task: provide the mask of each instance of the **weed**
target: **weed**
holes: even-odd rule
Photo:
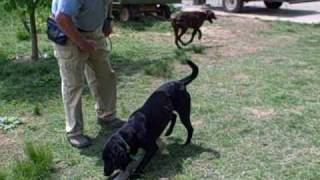
[[[159,77],[170,78],[172,75],[173,70],[173,66],[171,66],[168,60],[159,60],[152,63],[152,64],[145,68],[145,73],[148,75]]]
[[[175,49],[174,54],[175,52],[175,58],[180,62],[183,64],[187,62],[185,61],[191,58],[190,54],[186,51],[182,49]]]
[[[197,54],[202,54],[206,47],[202,45],[192,45],[191,48],[192,51]]]
[[[19,41],[25,41],[30,40],[30,34],[24,30],[19,30],[16,32],[16,36]]]
[[[5,132],[9,132],[16,128],[19,124],[22,124],[22,120],[20,118],[14,117],[0,117],[0,129],[1,129]]]
[[[4,170],[0,169],[0,180],[6,180],[7,176],[7,174]]]
[[[13,164],[12,169],[12,173],[11,175],[12,179],[19,179],[26,180],[33,179],[35,180],[50,179],[50,172],[52,168],[53,164],[53,155],[51,149],[46,145],[35,145],[31,142],[27,142],[25,145],[24,152],[27,158],[22,160],[18,160]]]
[[[41,105],[37,104],[33,107],[32,114],[36,116],[40,116],[41,114],[40,106]]]

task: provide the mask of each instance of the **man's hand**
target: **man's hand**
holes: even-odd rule
[[[105,37],[109,37],[109,36],[112,32],[112,26],[108,26],[104,28],[103,31]]]
[[[83,51],[88,52],[96,50],[97,46],[96,42],[92,40],[85,39],[85,37],[83,37],[77,29],[72,20],[70,16],[66,14],[62,13],[58,13],[55,18],[56,21],[61,28],[72,41]]]
[[[79,48],[83,51],[88,52],[95,51],[97,49],[97,45],[96,41],[92,40],[89,40],[87,39],[83,41],[78,44]]]

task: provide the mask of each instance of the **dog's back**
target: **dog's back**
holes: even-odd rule
[[[175,16],[172,20],[172,24],[175,26],[181,27],[196,28],[200,27],[206,19],[206,14],[205,12],[197,11],[182,11],[184,12],[180,12],[177,14]]]

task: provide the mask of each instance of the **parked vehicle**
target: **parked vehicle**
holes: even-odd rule
[[[116,16],[121,21],[127,21],[141,13],[155,13],[160,17],[165,19],[169,19],[171,14],[170,7],[166,4],[175,3],[181,3],[181,0],[113,0],[113,11]]]
[[[242,7],[243,7],[244,3],[251,1],[249,0],[222,0],[222,3],[225,10],[229,12],[237,12],[241,11]],[[283,3],[283,2],[287,2],[291,4],[296,3],[300,3],[307,2],[318,1],[316,0],[264,0],[264,3],[267,8],[274,9],[279,9]]]

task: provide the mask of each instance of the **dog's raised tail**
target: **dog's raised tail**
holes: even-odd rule
[[[192,68],[192,72],[191,75],[188,76],[180,80],[180,82],[182,82],[185,86],[192,82],[198,75],[198,66],[190,60],[188,60],[186,61],[188,65]]]

